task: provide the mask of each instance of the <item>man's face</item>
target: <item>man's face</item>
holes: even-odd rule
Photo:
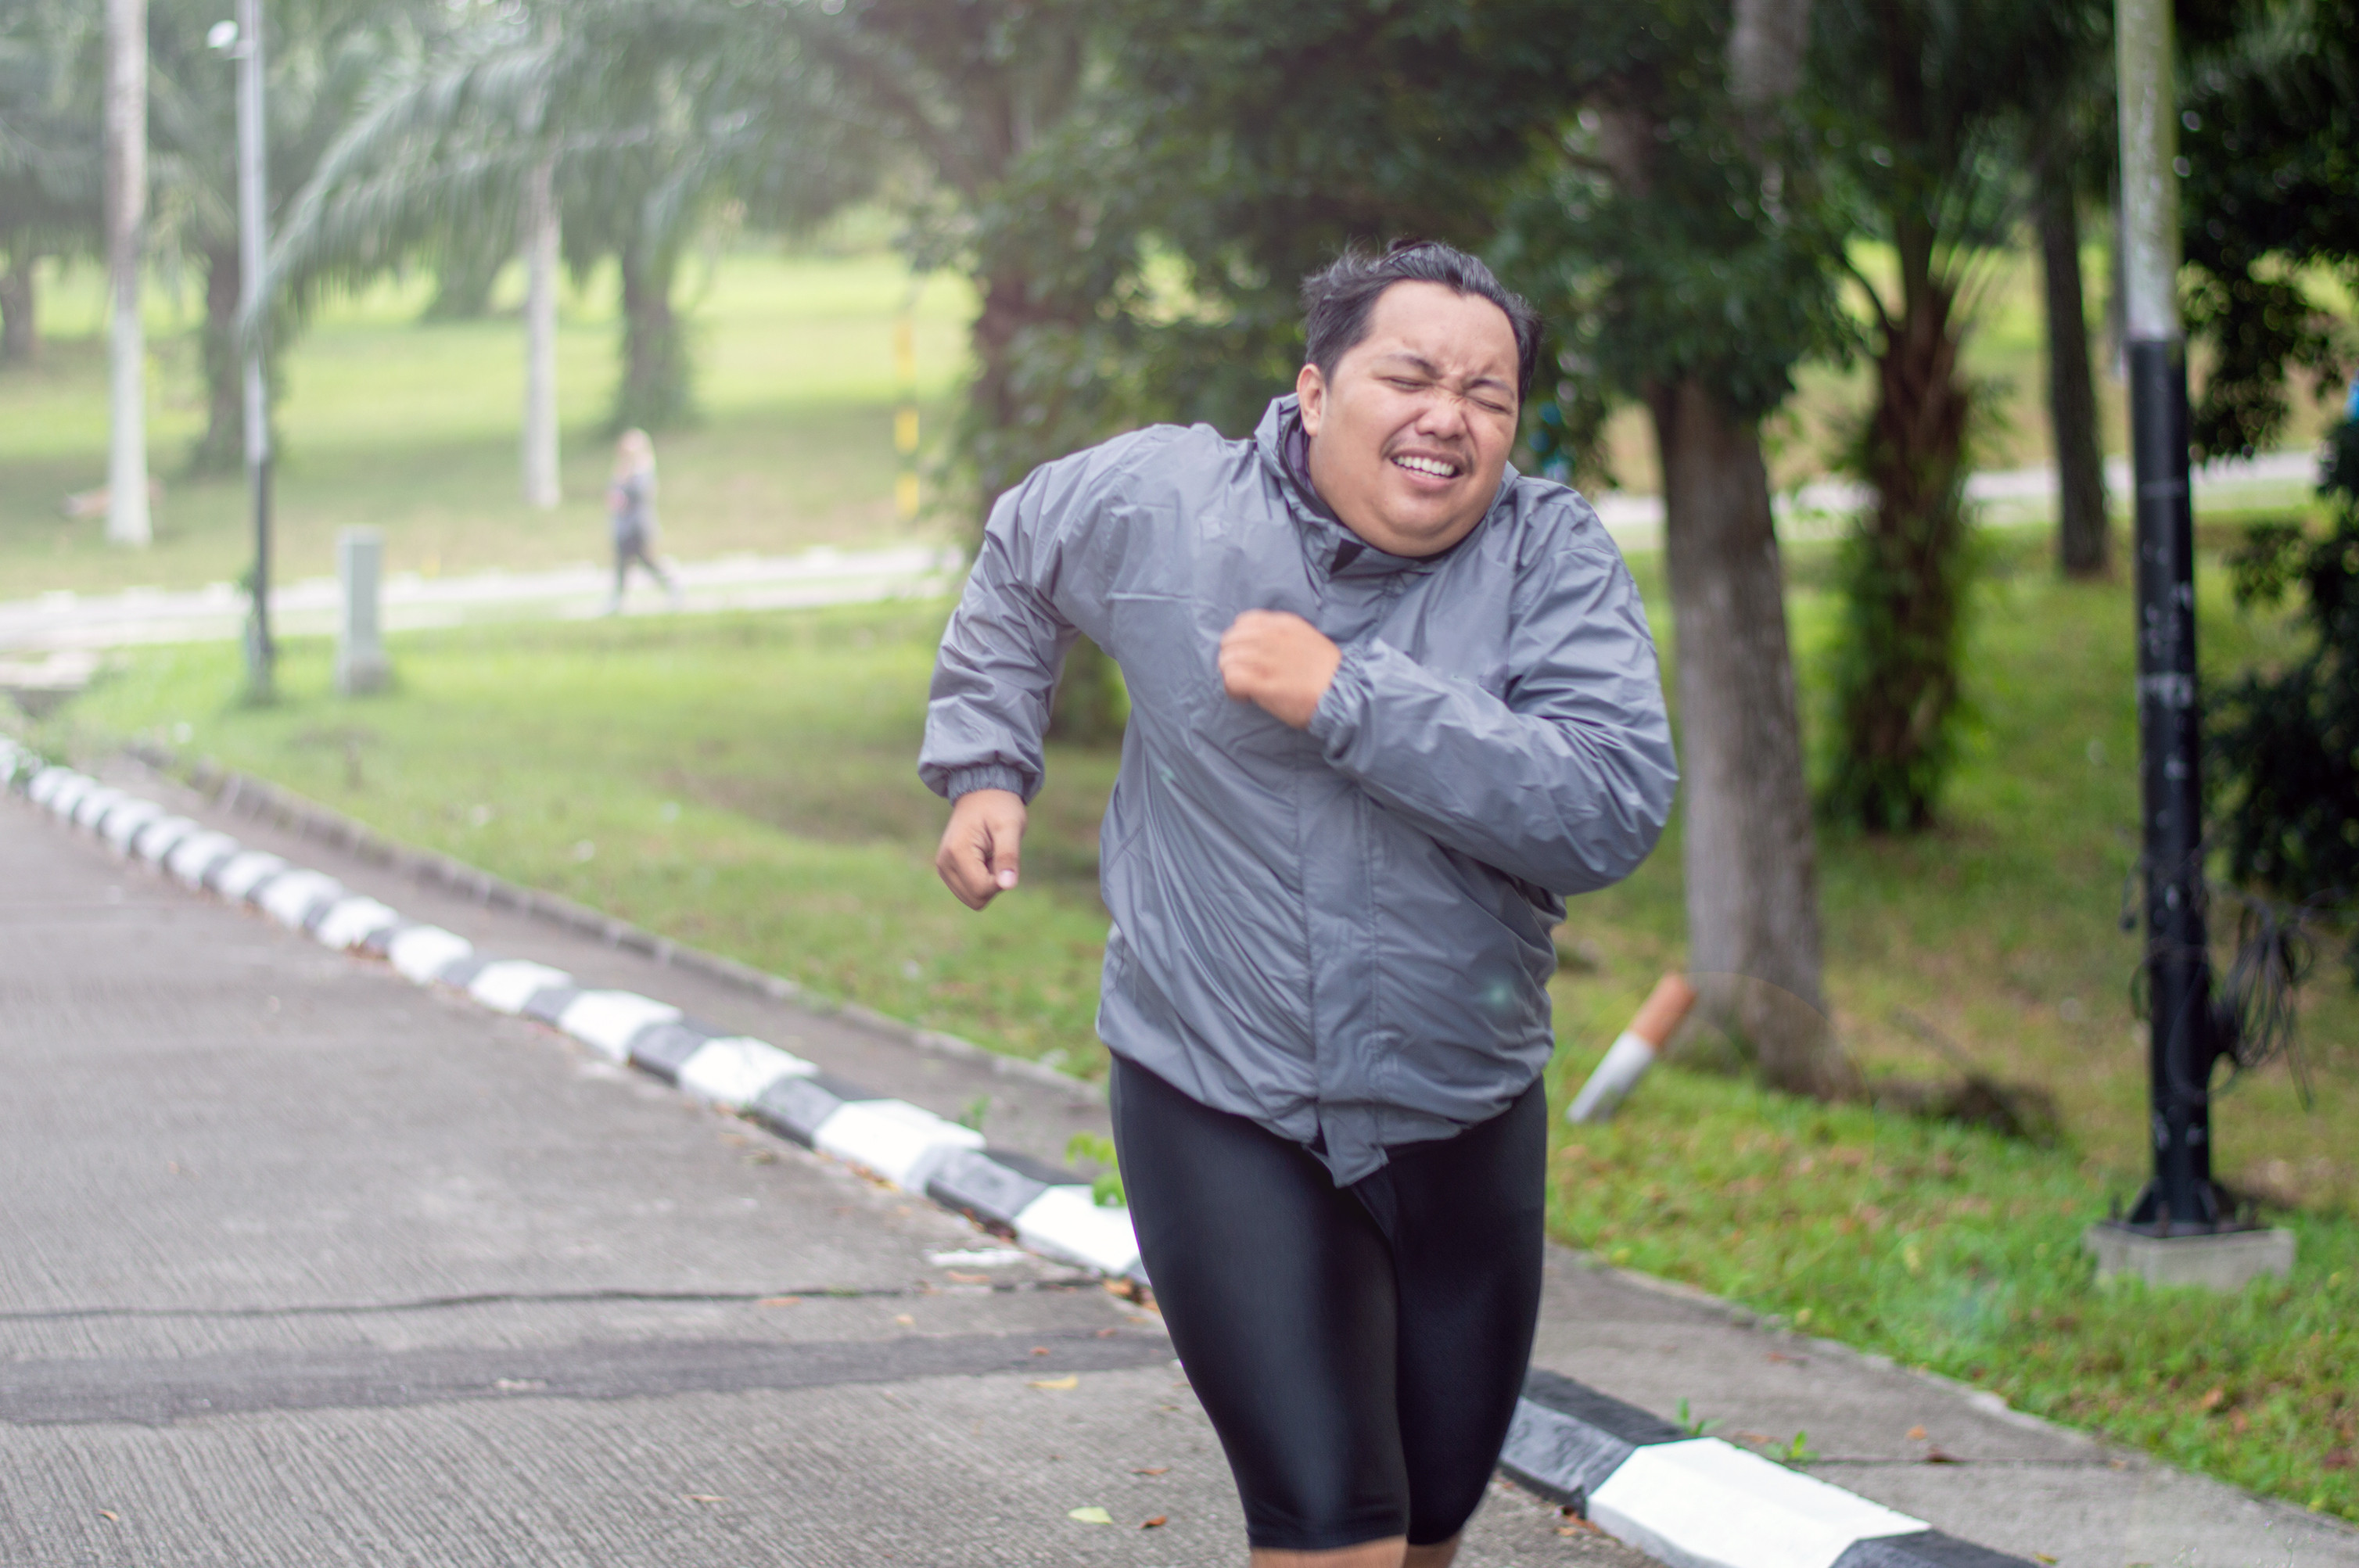
[[[1370,545],[1397,556],[1422,557],[1447,550],[1479,524],[1496,492],[1518,424],[1517,352],[1507,314],[1489,300],[1428,281],[1390,285],[1374,302],[1365,336],[1338,361],[1332,381],[1313,364],[1301,368],[1297,386],[1313,486],[1343,522]]]

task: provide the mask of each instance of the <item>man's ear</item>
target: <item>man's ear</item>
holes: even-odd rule
[[[1322,419],[1325,388],[1324,376],[1316,364],[1306,363],[1299,372],[1296,388],[1303,428],[1307,436],[1316,437]]]

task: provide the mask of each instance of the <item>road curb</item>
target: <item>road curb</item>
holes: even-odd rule
[[[328,947],[379,959],[413,983],[459,991],[491,1012],[538,1020],[598,1053],[954,1212],[1038,1253],[1139,1289],[1149,1286],[1126,1209],[1100,1207],[1081,1174],[986,1144],[981,1134],[905,1101],[870,1094],[770,1043],[704,1024],[658,998],[591,986],[549,965],[480,953],[467,939],[344,888],[333,877],[247,847],[180,814],[43,758],[0,735],[0,786],[187,887],[248,908]],[[1509,1478],[1578,1512],[1606,1532],[1678,1568],[2029,1568],[2026,1562],[1944,1535],[1920,1521],[1715,1438],[1699,1437],[1565,1377],[1531,1370],[1500,1462]],[[385,866],[436,866],[484,891],[484,901],[555,913],[574,929],[631,936],[612,944],[667,955],[661,961],[737,980],[737,975],[680,961],[690,951],[567,901],[516,887],[443,857],[419,855],[321,811],[337,843]],[[244,779],[234,792],[265,800],[283,822],[297,808],[284,792]],[[926,1032],[870,1015],[854,1020],[924,1047]],[[791,983],[702,954],[757,980],[764,995],[794,997]]]

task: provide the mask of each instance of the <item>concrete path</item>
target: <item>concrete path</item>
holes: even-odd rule
[[[962,551],[939,545],[911,544],[865,550],[818,550],[789,557],[736,556],[680,564],[679,605],[635,572],[625,615],[798,607],[942,594],[955,589],[964,566]],[[56,592],[27,600],[0,601],[0,651],[25,655],[158,643],[234,640],[243,636],[245,602],[230,583],[184,591],[136,588],[104,595]],[[383,625],[386,630],[419,629],[484,620],[589,617],[603,613],[613,579],[605,566],[585,562],[552,570],[428,579],[414,572],[395,573],[384,585]],[[2198,499],[2212,505],[2293,505],[2307,497],[2316,481],[2317,457],[2310,452],[2286,452],[2203,467],[2194,476]],[[2021,527],[2047,522],[2055,517],[2056,479],[2052,468],[1976,474],[1968,485],[1986,523]],[[1826,479],[1777,498],[1782,530],[1789,539],[1834,537],[1868,494],[1861,485]],[[338,589],[333,578],[317,578],[284,585],[272,593],[273,626],[285,636],[332,635],[337,627]],[[1625,549],[1658,549],[1663,516],[1660,496],[1609,492],[1592,497],[1610,531]],[[2110,463],[2107,483],[2117,498],[2127,492],[2126,463]],[[38,672],[13,678],[16,684],[39,680]]]
[[[8,799],[0,800],[0,1564],[426,1565],[1241,1563],[1242,1530],[1219,1452],[1152,1315],[942,1214],[706,1110],[538,1027],[501,1018],[168,884]],[[405,886],[407,906],[528,953],[665,993],[750,1026],[917,1097],[950,1101],[1009,1082],[736,995],[697,996],[688,978],[516,918],[437,908]],[[1479,1517],[1470,1563],[1636,1565],[1627,1550],[1565,1528],[1556,1509],[1503,1486]],[[994,1116],[1039,1145],[1093,1101],[1032,1083],[1033,1101]],[[1114,1523],[1077,1523],[1069,1510],[1095,1507]]]
[[[0,1211],[0,1562],[1241,1562],[1241,1536],[1217,1451],[1150,1318],[1037,1260],[976,1262],[989,1237],[588,1056],[535,1025],[497,1019],[166,884],[15,801],[0,807],[0,1179],[17,1199]],[[1537,1361],[1666,1417],[1683,1400],[1730,1436],[1809,1433],[1820,1476],[1987,1546],[2081,1568],[2359,1565],[2359,1532],[2011,1413],[1995,1399],[1757,1324],[1723,1303],[1552,1253]],[[115,779],[496,950],[659,996],[947,1115],[987,1095],[993,1139],[1047,1157],[1104,1115],[1095,1097],[910,1047],[268,831],[219,817],[191,793],[120,764]],[[1481,1514],[1467,1563],[1640,1561],[1503,1486]],[[1064,1511],[1094,1503],[1121,1528],[1074,1525]]]

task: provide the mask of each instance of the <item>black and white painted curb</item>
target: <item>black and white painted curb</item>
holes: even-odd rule
[[[1529,1372],[1500,1465],[1518,1484],[1576,1508],[1603,1530],[1678,1568],[2031,1568],[2027,1561],[1952,1538],[1919,1520],[1717,1438],[1700,1437],[1571,1379],[1537,1368]]]
[[[328,947],[378,956],[412,982],[455,988],[492,1011],[541,1020],[614,1062],[625,1062],[791,1139],[961,1214],[1049,1258],[1147,1285],[1126,1208],[1100,1206],[1079,1174],[987,1145],[980,1133],[904,1101],[870,1094],[766,1042],[700,1024],[671,1005],[627,991],[592,988],[544,964],[487,956],[451,931],[406,919],[388,906],[133,794],[40,757],[0,735],[0,784],[186,886],[247,906]],[[1606,1532],[1678,1568],[2029,1568],[2023,1561],[1946,1536],[1924,1523],[1715,1438],[1698,1437],[1569,1378],[1537,1368],[1529,1374],[1500,1464],[1511,1479],[1576,1509]]]
[[[630,1064],[784,1137],[959,1212],[1044,1256],[1120,1279],[1146,1283],[1126,1208],[1100,1206],[1085,1177],[987,1144],[980,1133],[905,1101],[870,1094],[776,1046],[701,1023],[671,1005],[631,992],[593,988],[547,964],[488,955],[447,929],[409,920],[375,898],[349,892],[335,878],[242,844],[153,802],[41,758],[0,736],[0,779],[53,816],[100,836],[120,855],[152,866],[189,887],[257,909],[275,921],[332,948],[378,956],[416,984],[451,987],[496,1013],[529,1018],[556,1028],[610,1061]]]

